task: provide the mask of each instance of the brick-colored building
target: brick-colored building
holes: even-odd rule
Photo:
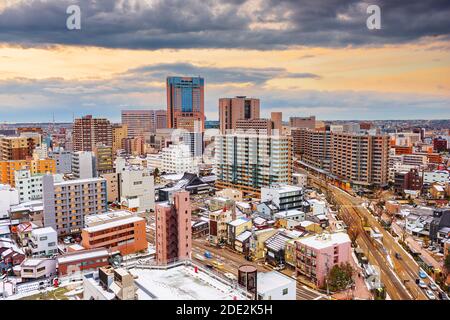
[[[260,118],[260,100],[253,98],[248,98],[244,96],[238,96],[234,98],[223,98],[219,99],[219,124],[221,133],[224,134],[229,130],[234,130],[237,128],[237,124],[239,120],[247,121]]]
[[[109,120],[102,118],[93,118],[92,115],[88,115],[81,118],[75,120],[73,128],[73,151],[93,151],[94,147],[99,143],[103,144],[107,146],[112,146],[113,139],[112,136],[112,126]]]
[[[156,206],[156,258],[158,264],[163,265],[175,260],[189,258],[191,257],[192,243],[191,218],[191,208],[189,196],[189,192],[185,191],[181,191],[174,194],[173,198],[170,202],[158,203]]]
[[[108,248],[111,252],[118,251],[123,255],[139,252],[147,249],[148,245],[146,238],[146,224],[145,219],[135,216],[128,212],[119,212],[117,213],[109,213],[100,215],[92,218],[96,221],[89,223],[89,226],[83,229],[81,234],[82,240],[81,244],[85,249],[104,248]]]

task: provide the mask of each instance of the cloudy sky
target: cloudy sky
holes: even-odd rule
[[[244,95],[261,98],[263,116],[275,110],[283,111],[285,120],[292,115],[304,116],[315,115],[320,119],[441,119],[450,117],[450,2],[446,0],[365,0],[77,0],[0,0],[0,122],[49,121],[54,113],[57,121],[71,121],[73,116],[88,114],[107,117],[114,121],[120,121],[120,109],[166,108],[165,79],[167,75],[201,75],[206,80],[205,105],[207,119],[217,120],[218,97]],[[66,8],[77,3],[81,9],[81,30],[67,30],[66,25]],[[370,30],[366,28],[367,8],[372,3],[381,7],[381,30]]]

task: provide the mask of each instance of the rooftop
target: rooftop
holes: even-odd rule
[[[135,268],[130,270],[131,274],[138,277],[134,280],[138,288],[137,293],[139,300],[161,299],[162,300],[232,300],[236,297],[239,300],[246,300],[245,296],[231,286],[214,278],[210,275],[202,271],[195,273],[193,266],[180,265],[167,269],[145,269]]]
[[[74,252],[62,255],[57,258],[58,264],[78,261],[96,258],[101,257],[108,256],[109,254],[107,249],[97,249],[93,250],[86,250]]]
[[[302,238],[298,241],[303,244],[309,247],[317,249],[321,249],[329,247],[334,245],[346,243],[351,243],[350,239],[347,233],[339,232],[338,233],[322,234],[314,236]]]
[[[127,218],[103,223],[93,226],[82,229],[88,232],[95,232],[108,229],[111,228],[120,226],[126,224],[133,223],[141,221],[145,221],[144,218],[131,216],[133,217],[131,217]]]
[[[280,287],[284,287],[293,282],[297,281],[279,272],[275,271],[269,272],[262,272],[258,273],[257,279],[257,283],[258,293],[263,294],[271,291],[275,289]]]

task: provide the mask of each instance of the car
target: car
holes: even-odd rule
[[[395,255],[396,259],[401,260],[402,258],[400,254],[399,253],[395,253]]]
[[[63,239],[64,244],[71,244],[71,243],[70,239],[66,238]]]
[[[218,269],[222,269],[224,268],[224,264],[220,262],[216,261],[212,261],[214,262],[212,263],[214,267]]]
[[[228,272],[223,275],[230,280],[237,280],[237,277],[233,274]]]
[[[436,296],[434,295],[433,291],[429,290],[426,290],[425,293],[427,297],[431,300],[436,300]]]
[[[426,289],[427,287],[426,283],[422,280],[420,280],[418,284],[419,286],[420,287]]]
[[[438,286],[434,283],[430,283],[429,286],[430,289],[434,291],[438,291],[439,290]]]
[[[419,277],[423,279],[426,278],[427,278],[427,274],[422,270],[419,270]]]
[[[439,299],[442,300],[449,300],[449,298],[447,294],[443,292],[438,292]]]

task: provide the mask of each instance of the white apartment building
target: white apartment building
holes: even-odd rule
[[[10,214],[9,211],[11,206],[14,206],[19,204],[19,191],[16,189],[8,185],[0,184],[0,219],[5,219],[9,218]]]
[[[147,167],[151,168],[153,170],[157,168],[161,171],[162,163],[162,157],[161,153],[156,153],[158,154],[147,154],[146,160],[147,162]]]
[[[79,151],[72,154],[72,172],[75,178],[80,179],[89,179],[95,177],[95,171],[94,160],[95,160],[93,152],[85,151]]]
[[[155,210],[154,178],[150,170],[141,166],[123,166],[116,168],[116,172],[120,174],[120,204],[130,210],[144,211]]]
[[[189,146],[184,144],[175,144],[163,149],[161,153],[162,158],[161,169],[163,172],[170,173],[182,174],[186,172],[193,173],[197,173],[198,169],[196,165],[196,162],[192,156],[191,151]]]
[[[30,170],[19,170],[15,172],[15,185],[19,192],[19,199],[20,203],[27,202],[35,200],[38,200],[42,198],[42,181],[43,175],[31,175]]]
[[[287,136],[269,135],[260,135],[236,133],[234,134],[218,135],[215,140],[215,167],[217,178],[216,184],[220,188],[235,188],[243,191],[247,193],[260,194],[262,187],[267,187],[277,184],[292,184],[292,142],[291,137]]]
[[[51,227],[46,227],[44,228],[40,228],[32,230],[30,240],[29,247],[31,250],[33,257],[48,257],[58,253],[57,242],[57,232]]]
[[[423,183],[429,184],[438,183],[446,183],[450,182],[450,175],[448,171],[434,171],[432,172],[423,172]]]
[[[303,199],[303,193],[302,188],[297,186],[283,185],[273,185],[270,187],[265,187],[261,188],[261,201],[263,202],[270,201],[278,207],[280,211],[298,208],[302,205]]]
[[[276,271],[269,272],[263,272],[258,274],[257,281],[258,300],[296,300],[296,280]]]
[[[35,147],[34,151],[33,152],[33,158],[36,159],[47,159],[48,157],[48,148],[47,144],[43,143],[39,146]]]

